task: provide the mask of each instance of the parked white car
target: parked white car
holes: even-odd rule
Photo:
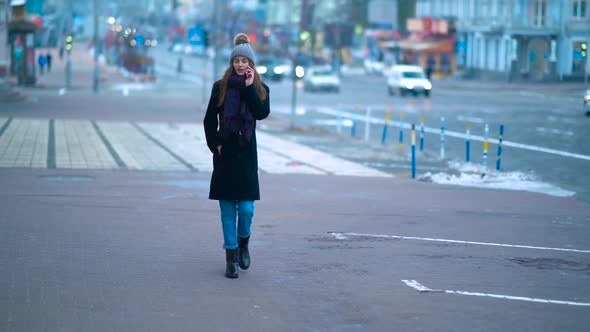
[[[393,95],[398,91],[402,97],[408,92],[416,95],[422,93],[427,97],[429,97],[432,89],[432,84],[425,76],[421,67],[413,65],[395,65],[390,69],[387,79],[387,86],[389,95]]]
[[[384,62],[380,61],[365,59],[364,62],[364,66],[366,74],[371,75],[383,75],[385,66]]]
[[[322,90],[333,91],[338,93],[340,90],[340,79],[336,71],[335,71],[329,66],[320,66],[316,67],[312,67],[306,70],[303,81],[305,91],[317,91]]]

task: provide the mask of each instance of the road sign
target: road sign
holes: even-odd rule
[[[205,30],[201,28],[193,28],[188,30],[188,36],[189,44],[195,46],[204,46],[205,44]]]

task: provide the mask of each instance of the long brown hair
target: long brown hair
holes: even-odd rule
[[[225,72],[220,84],[221,85],[219,97],[217,105],[219,108],[223,105],[227,92],[228,86],[228,82],[230,77],[235,71],[231,62],[230,65]],[[254,70],[254,81],[253,83],[258,94],[261,100],[266,100],[267,96],[267,92],[262,84],[261,78],[256,70]],[[248,59],[249,64],[251,68],[255,68],[255,64],[252,61]]]

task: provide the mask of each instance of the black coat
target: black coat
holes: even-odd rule
[[[213,154],[213,171],[211,179],[209,198],[216,200],[260,200],[258,173],[256,133],[254,130],[250,143],[241,147],[237,143],[225,142],[219,133],[219,124],[223,122],[223,105],[217,108],[218,97],[220,90],[220,81],[216,81],[213,86],[204,121],[205,133],[208,147]],[[251,112],[256,120],[262,120],[270,114],[269,93],[269,88],[263,84],[267,92],[267,98],[262,102],[253,84],[243,89],[241,97],[248,105]],[[217,150],[218,144],[222,146],[220,155]]]

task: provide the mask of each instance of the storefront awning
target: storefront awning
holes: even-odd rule
[[[399,47],[404,51],[412,51],[420,53],[455,53],[455,45],[456,41],[455,38],[447,38],[449,39],[437,40],[430,40],[408,39],[403,40],[399,41]]]

